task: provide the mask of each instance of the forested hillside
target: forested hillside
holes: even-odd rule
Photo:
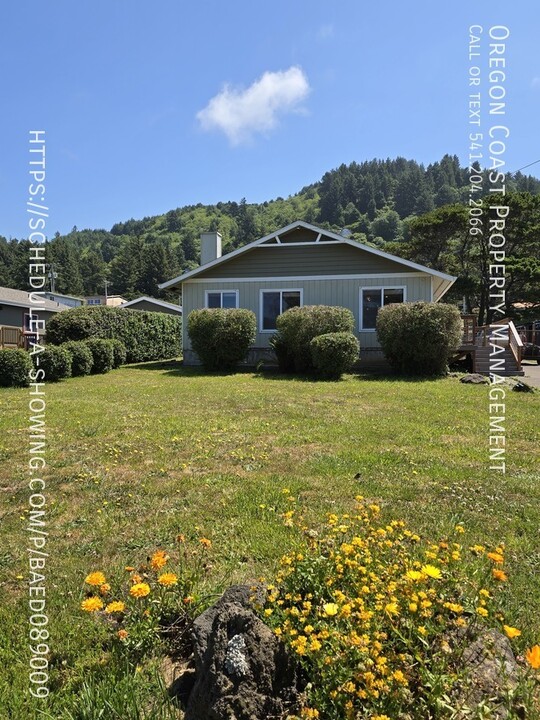
[[[460,167],[458,157],[446,155],[441,160],[426,167],[414,161],[402,158],[352,163],[326,173],[320,181],[304,188],[296,195],[255,204],[231,201],[208,205],[187,206],[171,210],[163,215],[117,223],[109,230],[73,230],[67,235],[57,235],[47,244],[48,260],[58,274],[56,290],[76,295],[102,293],[107,279],[110,293],[121,294],[129,299],[141,294],[178,299],[157,290],[159,283],[197,265],[199,261],[199,235],[204,230],[219,230],[223,237],[223,248],[226,253],[299,218],[337,231],[346,226],[358,241],[370,243],[394,253],[460,276],[451,299],[467,295],[472,306],[482,305],[486,253],[479,240],[472,243],[467,231],[465,207],[469,196],[468,169]],[[539,231],[540,227],[540,180],[517,173],[507,177],[507,188],[514,194],[510,233],[513,237],[511,255],[511,302],[529,302],[537,298],[540,279]],[[27,241],[0,237],[0,285],[23,289],[27,287]]]

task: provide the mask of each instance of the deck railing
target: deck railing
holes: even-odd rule
[[[463,327],[463,332],[462,345],[475,345],[476,329],[476,316],[472,315],[462,315]]]
[[[509,345],[517,364],[518,370],[521,370],[522,353],[523,349],[523,343],[513,322],[509,320]]]

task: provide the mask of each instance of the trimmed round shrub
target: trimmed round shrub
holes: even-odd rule
[[[45,374],[45,382],[56,382],[71,377],[72,373],[72,356],[69,350],[61,346],[47,345],[42,352],[36,353],[33,357],[35,367],[43,370]]]
[[[200,309],[190,313],[188,320],[188,332],[192,346],[206,370],[229,370],[245,359],[249,348],[256,339],[256,320],[254,312],[244,309]]]
[[[0,349],[0,387],[27,387],[29,384],[29,373],[32,368],[32,361],[29,353],[21,349]]]
[[[85,342],[92,355],[93,361],[92,370],[92,374],[101,374],[106,373],[113,369],[114,365],[114,350],[112,342],[109,340],[98,338],[92,338],[85,341]]]
[[[446,372],[449,359],[461,344],[463,331],[460,313],[455,306],[439,303],[418,302],[391,304],[380,309],[377,316],[377,334],[383,351],[391,366],[398,372],[414,375],[439,375]]]
[[[113,367],[117,368],[126,363],[127,351],[125,344],[121,340],[115,339],[111,339],[113,350]]]
[[[60,347],[67,349],[70,353],[72,357],[71,370],[72,376],[82,376],[90,374],[93,364],[93,356],[87,344],[82,341],[71,341],[62,344]]]
[[[181,355],[182,318],[158,312],[143,312],[129,309],[104,306],[84,306],[66,310],[50,319],[47,324],[46,339],[48,343],[59,345],[71,340],[84,340],[92,338],[117,339],[123,342],[127,351],[126,362],[132,363],[173,358]]]
[[[312,339],[310,346],[313,365],[318,373],[324,378],[333,379],[340,379],[343,373],[350,371],[359,358],[359,342],[354,334],[345,332],[322,334]]]
[[[277,318],[276,325],[279,345],[286,350],[293,359],[295,372],[307,372],[314,369],[311,353],[311,341],[317,336],[329,333],[352,333],[354,329],[354,316],[348,308],[320,305],[291,308]]]

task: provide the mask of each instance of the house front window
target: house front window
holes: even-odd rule
[[[210,309],[215,308],[225,309],[238,308],[238,291],[234,290],[235,291],[208,291],[206,295],[206,307]]]
[[[384,306],[393,303],[400,303],[405,301],[405,288],[401,287],[397,288],[382,288],[367,288],[361,289],[361,305],[360,309],[361,325],[360,330],[376,330],[376,320],[379,309]]]
[[[302,306],[302,294],[301,290],[269,290],[267,291],[261,291],[261,331],[268,332],[276,330],[276,321],[278,316],[290,308]]]

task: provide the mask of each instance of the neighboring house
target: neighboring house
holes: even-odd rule
[[[50,300],[69,307],[78,307],[84,305],[84,299],[79,297],[66,295],[50,291],[45,291],[45,297]]]
[[[92,295],[84,298],[86,304],[91,306],[94,305],[103,305],[111,307],[117,307],[121,305],[127,301],[119,295]]]
[[[163,313],[182,316],[182,306],[174,304],[147,296],[142,296],[128,302],[125,302],[118,307],[142,311],[162,312]]]
[[[44,321],[45,327],[48,320],[58,312],[68,309],[68,306],[45,298],[42,303],[30,303],[30,293],[5,287],[0,287],[0,347],[16,347],[25,345],[25,339],[34,334],[30,325],[30,310],[33,309],[33,318]],[[38,335],[44,335],[44,329],[38,328]],[[36,293],[36,298],[44,298],[40,293]]]
[[[342,235],[298,221],[226,255],[221,256],[221,237],[219,233],[203,233],[201,237],[201,266],[160,285],[160,289],[181,288],[184,314],[187,318],[192,310],[200,308],[247,308],[255,313],[257,320],[257,336],[248,359],[250,363],[271,357],[269,341],[276,329],[276,317],[293,306],[324,304],[349,308],[355,317],[355,333],[359,337],[362,354],[367,350],[380,351],[375,329],[377,312],[385,304],[409,301],[439,301],[454,282],[456,278],[362,244]],[[190,345],[186,321],[183,328],[184,364],[198,364],[198,359]]]

